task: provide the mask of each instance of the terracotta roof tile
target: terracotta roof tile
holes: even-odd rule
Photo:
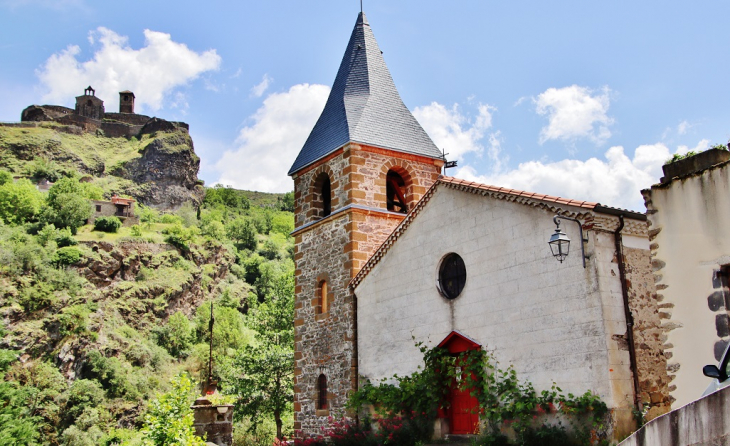
[[[462,186],[483,190],[502,193],[545,201],[568,205],[588,209],[593,209],[600,203],[598,203],[548,195],[508,188],[488,185],[460,179],[452,177],[443,176],[437,181],[444,183]]]

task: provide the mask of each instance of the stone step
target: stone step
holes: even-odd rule
[[[441,446],[445,444],[457,446],[458,445],[462,445],[466,446],[472,444],[472,440],[479,438],[477,435],[447,435],[445,439],[448,442],[444,443],[440,443],[426,444],[423,446]]]

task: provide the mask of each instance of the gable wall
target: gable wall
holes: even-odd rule
[[[377,379],[413,373],[422,362],[422,355],[413,343],[420,340],[433,347],[453,330],[458,330],[491,350],[502,366],[514,365],[521,379],[530,380],[538,390],[549,389],[554,381],[566,392],[581,394],[589,389],[599,394],[610,407],[620,409],[617,417],[630,424],[633,393],[628,351],[613,337],[627,334],[620,283],[616,266],[613,233],[590,230],[587,250],[591,257],[585,270],[581,266],[578,228],[571,221],[562,225],[573,242],[570,256],[562,265],[552,257],[547,241],[554,230],[553,213],[542,209],[440,187],[412,224],[355,290],[357,296],[359,373],[364,378]],[[467,270],[467,283],[462,295],[454,300],[444,299],[436,289],[439,261],[449,252],[456,252],[464,259]]]
[[[727,224],[730,219],[730,202],[727,197],[730,186],[730,164],[724,165],[673,181],[666,185],[657,185],[643,192],[650,224],[652,263],[655,274],[664,332],[662,338],[667,357],[671,396],[676,400],[675,407],[686,404],[700,397],[711,381],[702,374],[702,366],[717,363],[730,337],[727,302],[728,292],[717,276],[721,266],[730,264],[730,232]]]

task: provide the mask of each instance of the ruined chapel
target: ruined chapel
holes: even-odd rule
[[[668,411],[671,401],[650,259],[646,215],[593,203],[475,183],[441,175],[444,162],[442,154],[402,102],[365,15],[359,14],[325,107],[289,172],[294,181],[296,289],[295,320],[295,428],[300,436],[315,435],[331,422],[329,416],[356,416],[345,411],[346,399],[365,379],[376,380],[415,372],[423,359],[413,340],[432,346],[441,345],[453,353],[476,348],[488,348],[502,364],[513,365],[519,377],[532,382],[539,391],[558,383],[566,393],[582,394],[589,389],[600,396],[611,409],[613,438],[634,430],[632,410],[640,406],[652,417]],[[480,421],[469,396],[453,392],[450,409],[436,422],[436,435],[474,433]],[[571,254],[560,263],[554,260],[547,242],[556,229],[553,216],[579,220],[576,225],[566,219],[562,228],[573,241]]]

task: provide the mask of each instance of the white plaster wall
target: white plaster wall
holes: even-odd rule
[[[582,268],[577,224],[567,222],[563,226],[572,241],[570,255],[562,265],[552,257],[547,241],[554,231],[553,214],[533,207],[440,187],[411,225],[357,288],[358,336],[358,363],[360,375],[373,379],[413,373],[422,362],[422,355],[413,343],[420,340],[434,347],[453,330],[458,330],[493,351],[502,366],[514,365],[520,378],[532,381],[538,390],[549,388],[554,381],[566,392],[581,394],[589,389],[601,395],[610,407],[625,407],[631,404],[633,392],[627,351],[620,350],[610,336],[626,332],[618,270],[613,262],[613,235],[589,233],[588,251],[592,256],[586,269]],[[437,291],[436,282],[440,260],[450,252],[457,252],[466,263],[467,277],[465,289],[456,300],[446,300]]]
[[[714,293],[722,291],[712,277],[721,265],[730,263],[730,171],[726,166],[672,182],[670,187],[654,187],[651,191],[651,208],[657,212],[650,212],[651,230],[661,229],[652,242],[655,246],[653,256],[658,293],[663,296],[661,303],[668,317],[665,324],[668,330],[666,347],[669,375],[675,375],[670,388],[671,394],[676,400],[672,407],[678,407],[699,398],[710,380],[702,375],[703,365],[716,363],[714,352],[715,343],[720,341],[715,322],[716,316],[726,310],[712,311],[708,304],[708,297]]]

